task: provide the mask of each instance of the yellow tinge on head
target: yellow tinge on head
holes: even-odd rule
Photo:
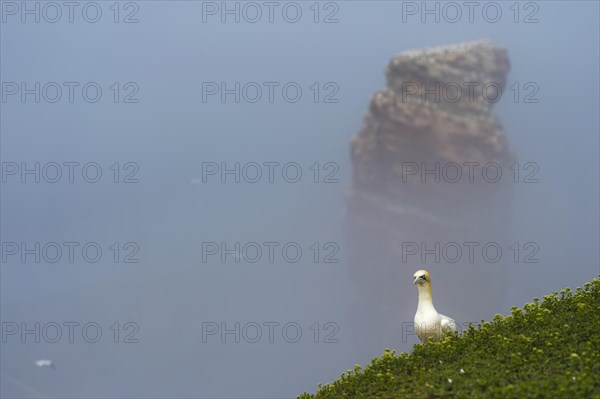
[[[429,282],[431,281],[430,276],[428,271],[424,270],[419,270],[414,273],[413,278],[414,279],[413,283],[416,284],[422,282]]]

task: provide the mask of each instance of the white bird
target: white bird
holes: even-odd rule
[[[54,363],[50,360],[44,359],[40,359],[42,360],[38,360],[34,361],[35,365],[39,367],[49,367],[53,369],[55,368]]]
[[[439,341],[442,335],[449,332],[453,332],[457,331],[457,327],[456,323],[452,318],[438,313],[433,304],[432,299],[431,279],[429,273],[425,270],[419,270],[413,274],[414,282],[418,289],[418,307],[414,319],[416,334],[422,342],[426,342],[430,339],[433,341]]]

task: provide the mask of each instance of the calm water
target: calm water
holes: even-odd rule
[[[511,60],[507,91],[493,110],[501,119],[519,163],[535,162],[539,183],[514,183],[511,240],[538,244],[537,263],[508,262],[509,283],[503,299],[473,298],[488,303],[490,317],[554,290],[581,285],[599,274],[598,3],[553,1],[502,4],[498,10],[486,2],[471,10],[434,3],[378,1],[239,3],[188,1],[76,2],[72,9],[62,3],[2,1],[1,53],[1,291],[2,349],[0,356],[2,397],[185,397],[206,398],[291,397],[332,380],[357,363],[364,364],[384,350],[365,356],[359,342],[353,341],[347,318],[357,298],[348,270],[341,227],[345,194],[353,175],[348,152],[351,137],[359,131],[371,94],[385,86],[384,68],[393,55],[405,50],[487,38],[508,49]],[[411,322],[417,297],[413,304],[372,310]],[[401,337],[386,346],[409,352],[417,337]],[[468,292],[468,276],[461,287],[440,287],[440,292]],[[55,369],[35,367],[34,360],[52,359]],[[408,278],[397,289],[415,290]],[[440,306],[451,315],[452,300]]]

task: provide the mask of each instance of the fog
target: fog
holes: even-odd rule
[[[3,1],[0,31],[1,131],[1,345],[1,397],[98,397],[281,398],[317,390],[317,384],[331,381],[356,364],[364,365],[387,348],[410,352],[418,337],[373,321],[385,319],[412,323],[418,300],[411,274],[421,268],[431,269],[436,305],[441,313],[461,316],[459,322],[478,322],[562,288],[579,286],[599,275],[599,5],[594,2],[520,2],[518,15],[504,2],[497,23],[475,9],[471,23],[466,7],[455,23],[439,2],[440,22],[419,9],[421,2],[359,1],[321,3],[278,3],[269,22],[269,7],[257,2],[263,16],[254,23],[255,13],[242,2],[144,1],[125,3],[76,3],[70,23],[68,6]],[[371,96],[386,85],[384,70],[391,58],[402,51],[487,38],[507,49],[511,63],[507,86],[515,84],[523,91],[506,90],[493,110],[503,124],[511,151],[520,164],[536,163],[538,183],[513,183],[508,242],[537,243],[536,263],[508,260],[500,296],[469,297],[472,287],[495,283],[463,272],[459,261],[452,280],[436,279],[436,266],[416,258],[399,264],[406,278],[391,282],[411,301],[371,309],[377,318],[352,316],[361,297],[349,263],[349,244],[343,232],[347,193],[354,175],[349,152],[351,138],[360,131]],[[535,82],[537,103],[524,102],[525,84]],[[466,301],[479,304],[484,311],[473,313],[458,306]],[[34,365],[40,358],[54,361],[54,369]],[[220,8],[240,9],[239,22]],[[39,9],[39,22],[20,8]],[[397,276],[373,275],[383,282]],[[292,24],[297,8],[303,14]],[[239,162],[239,183],[233,171]],[[254,103],[256,86],[262,95]],[[95,103],[97,86],[103,91]]]

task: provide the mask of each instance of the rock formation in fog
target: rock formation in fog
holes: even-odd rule
[[[506,252],[498,262],[481,262],[481,246],[493,241],[505,249],[511,193],[511,181],[507,174],[512,159],[501,124],[491,111],[505,87],[509,63],[507,51],[488,41],[477,41],[461,44],[401,53],[392,59],[386,70],[387,88],[374,93],[361,130],[352,140],[351,157],[354,170],[352,184],[347,196],[345,223],[351,276],[356,285],[360,303],[354,306],[349,317],[365,327],[363,335],[390,347],[399,345],[402,323],[411,321],[414,308],[411,276],[414,271],[423,267],[434,269],[439,281],[446,280],[449,286],[462,287],[464,292],[444,294],[449,298],[445,309],[464,309],[463,314],[457,315],[457,322],[478,320],[494,308],[493,304],[503,300]],[[477,242],[474,261],[470,262],[466,242]],[[421,249],[431,250],[423,265]],[[456,246],[462,247],[463,252],[456,262]],[[382,337],[373,337],[373,331],[381,331]],[[423,247],[415,254],[414,244]],[[504,175],[496,181],[498,170]]]

